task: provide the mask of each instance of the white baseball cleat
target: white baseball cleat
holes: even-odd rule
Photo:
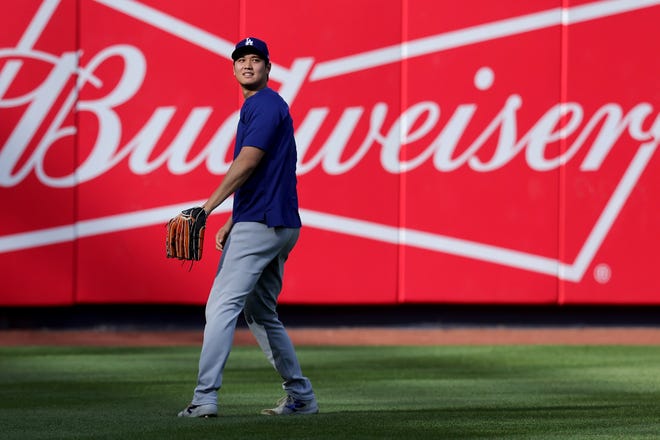
[[[267,415],[294,415],[317,414],[319,411],[318,405],[316,399],[309,400],[305,401],[296,399],[290,396],[286,396],[278,400],[276,408],[262,410],[260,414]]]
[[[202,418],[215,417],[217,416],[217,404],[204,404],[198,405],[190,404],[188,407],[178,413],[178,417]]]

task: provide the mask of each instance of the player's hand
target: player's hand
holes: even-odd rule
[[[230,231],[233,225],[230,218],[224,226],[223,226],[217,231],[215,239],[215,246],[218,251],[223,251],[224,247]]]

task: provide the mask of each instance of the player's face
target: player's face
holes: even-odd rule
[[[244,89],[257,91],[266,86],[268,79],[268,75],[270,71],[270,64],[255,54],[248,54],[238,59],[233,63],[234,74],[240,84]]]

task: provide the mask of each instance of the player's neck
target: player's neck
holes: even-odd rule
[[[264,84],[259,85],[259,87],[247,87],[243,86],[242,88],[242,92],[244,97],[244,99],[246,99],[252,96],[261,90],[267,87],[267,83],[262,83]]]

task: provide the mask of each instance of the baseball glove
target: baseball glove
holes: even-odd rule
[[[202,207],[193,207],[183,211],[175,217],[169,220],[167,224],[167,231],[166,244],[167,258],[176,258],[182,260],[198,261],[202,258],[203,242],[207,215]]]

